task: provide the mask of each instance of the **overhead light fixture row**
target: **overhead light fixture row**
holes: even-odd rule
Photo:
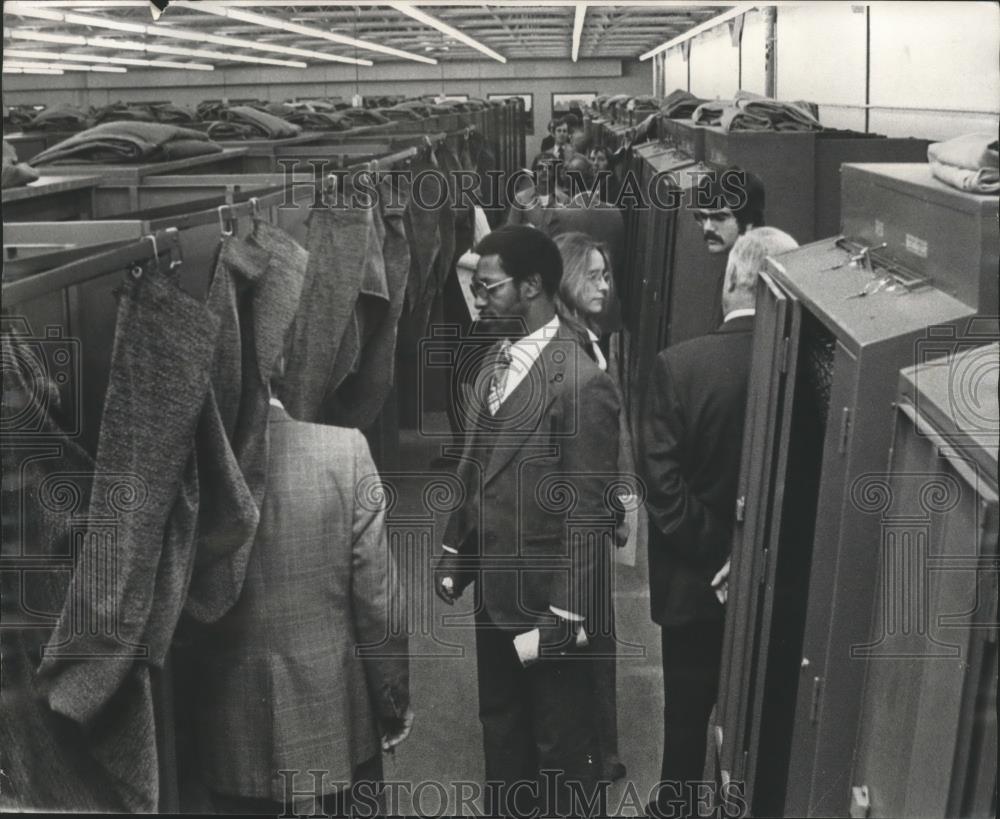
[[[208,71],[214,70],[214,66],[210,64],[196,63],[184,63],[169,61],[147,60],[135,58],[107,57],[96,55],[67,54],[56,52],[26,50],[11,48],[6,48],[3,56],[18,59],[29,59],[45,61],[64,61],[88,63],[112,64],[141,67],[159,67],[163,68]]]
[[[2,74],[20,74],[43,75],[63,75],[65,71],[57,69],[27,69],[5,65],[2,66]]]
[[[672,47],[691,39],[704,31],[708,30],[759,7],[755,4],[749,4],[744,3],[736,6],[721,14],[707,20],[680,35],[639,56],[639,60],[644,61]]]
[[[251,49],[317,60],[365,66],[373,66],[371,61],[310,50],[263,43],[253,40],[222,36],[169,26],[164,26],[128,23],[97,16],[58,12],[25,2],[7,2],[3,12],[23,16],[132,33],[210,43],[231,47]]]
[[[455,28],[427,14],[409,3],[392,0],[387,5],[419,22],[431,27],[454,39],[459,41],[502,63],[508,62],[504,56]]]
[[[37,69],[44,69],[68,71],[86,71],[104,73],[127,73],[127,69],[119,66],[97,65],[89,65],[67,62],[56,64],[52,64],[29,61],[13,60],[4,59],[3,65],[10,67]]]
[[[577,3],[575,10],[574,25],[572,43],[572,61],[577,62],[578,60],[583,28],[587,7],[585,3]]]
[[[283,20],[278,18],[238,9],[210,2],[191,2],[187,0],[175,0],[174,5],[240,21],[297,34],[307,37],[327,40],[340,44],[433,65],[438,64],[436,60],[402,50],[328,31],[317,28]]]
[[[256,65],[267,65],[292,68],[306,68],[307,64],[300,61],[292,61],[199,49],[192,49],[170,46],[148,44],[132,41],[53,34],[22,29],[10,29],[4,28],[4,36],[14,39],[27,41],[80,46],[89,46],[114,50],[128,50],[156,54],[232,61]]]

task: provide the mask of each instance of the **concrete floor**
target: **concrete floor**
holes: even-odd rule
[[[478,711],[471,591],[453,607],[446,606],[431,593],[410,601],[411,612],[426,607],[430,612],[411,636],[411,697],[416,717],[411,735],[385,763],[385,780],[412,784],[399,787],[396,808],[401,815],[458,814],[455,782],[481,783],[485,776]],[[617,631],[622,642],[630,646],[621,649],[618,664],[618,706],[620,755],[629,773],[609,791],[608,810],[612,815],[631,816],[639,815],[659,774],[662,739],[662,689],[659,630],[650,620],[645,553],[638,554],[635,568],[616,564]],[[418,522],[422,514],[419,486],[434,474],[428,470],[433,458],[440,453],[441,441],[408,430],[401,434],[400,471],[414,476],[399,479],[400,493],[387,525],[403,536],[427,533],[427,527]],[[437,520],[430,540],[435,557],[440,551],[441,520]],[[444,791],[433,785],[413,787],[426,781],[444,784]],[[445,430],[443,419],[432,419],[432,425]],[[429,577],[416,581],[430,591]],[[476,816],[476,809],[467,807],[461,813]],[[446,792],[449,804],[440,804]]]

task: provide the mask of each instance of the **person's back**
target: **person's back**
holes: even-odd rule
[[[382,507],[365,488],[380,479],[360,431],[295,421],[278,406],[272,406],[269,422],[270,448],[267,488],[258,531],[240,600],[201,643],[198,712],[199,745],[206,785],[216,794],[282,802],[287,794],[279,770],[328,772],[330,782],[351,782],[360,766],[380,758],[380,733],[396,728],[408,710],[408,669],[406,636],[389,634],[387,619],[397,590],[388,586],[390,573]],[[380,646],[372,658],[364,658],[363,645]]]

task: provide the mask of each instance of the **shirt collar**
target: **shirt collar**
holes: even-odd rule
[[[723,324],[735,319],[750,316],[754,316],[756,312],[754,308],[742,308],[740,309],[736,309],[731,311],[725,315]]]
[[[271,396],[269,400],[270,405],[281,409],[285,409],[282,403],[276,396]]]
[[[535,342],[543,340],[548,340],[554,336],[558,330],[559,326],[559,320],[557,314],[548,322],[529,334],[514,342],[512,346],[524,345],[526,347]]]

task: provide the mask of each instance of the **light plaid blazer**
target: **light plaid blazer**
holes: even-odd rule
[[[326,771],[330,782],[349,782],[355,767],[379,753],[380,721],[401,717],[409,702],[406,635],[387,639],[389,608],[397,609],[397,588],[389,588],[390,573],[381,497],[374,487],[378,477],[365,438],[358,430],[298,422],[273,405],[269,421],[270,451],[266,494],[243,593],[235,607],[213,628],[199,650],[198,741],[205,784],[217,793],[282,800],[285,794],[279,769],[302,771],[295,787],[309,787],[308,770]],[[359,656],[358,645],[381,644],[380,651]]]

